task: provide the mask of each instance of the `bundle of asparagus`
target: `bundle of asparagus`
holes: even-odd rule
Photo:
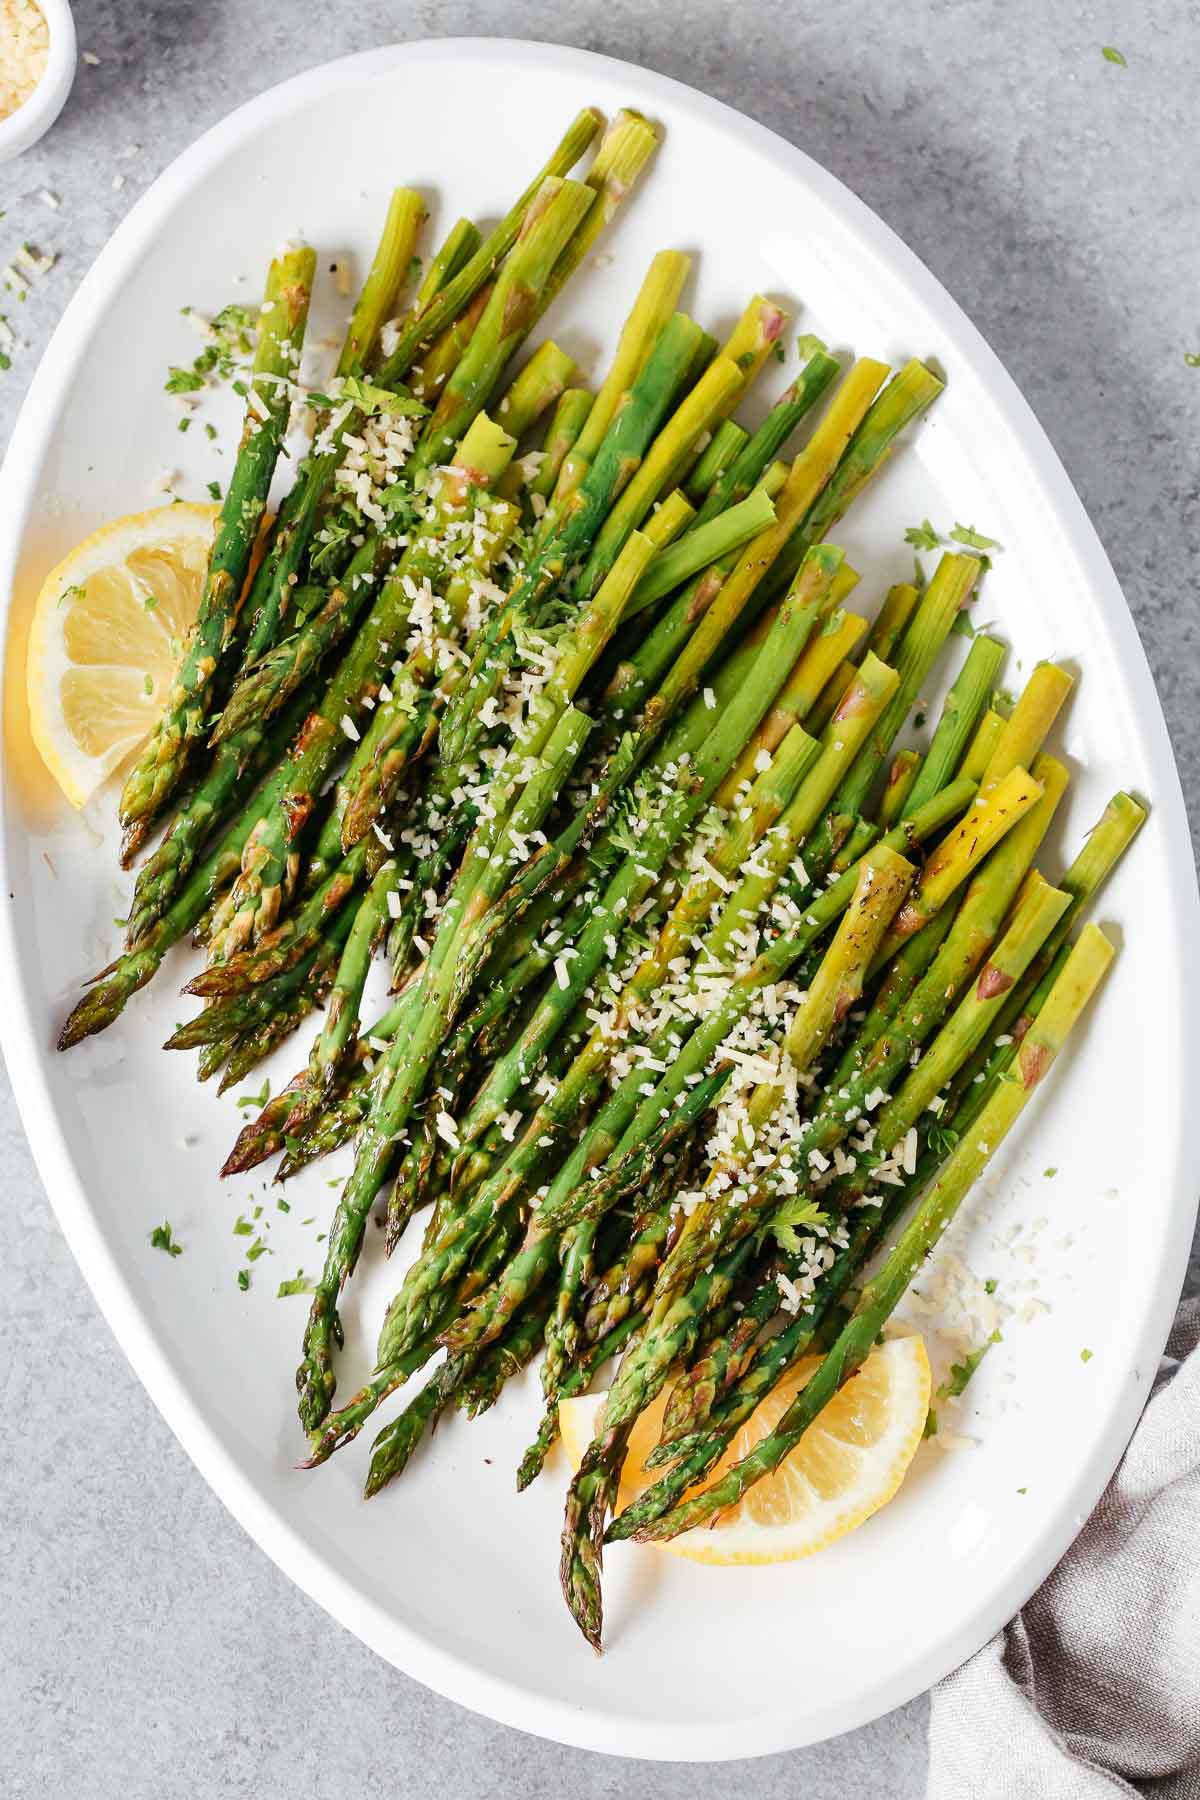
[[[914,1274],[1053,1060],[1113,953],[1096,926],[1070,931],[1144,817],[1121,793],[1054,886],[1033,865],[1068,776],[1042,746],[1072,682],[1058,666],[1039,665],[1007,716],[993,703],[1005,649],[976,634],[924,751],[894,746],[982,571],[976,556],[945,553],[926,589],[892,587],[871,624],[845,604],[860,579],[828,536],[942,385],[924,364],[838,363],[816,339],[801,339],[801,370],[753,433],[731,416],[785,333],[783,311],[755,295],[723,346],[677,308],[690,259],[666,250],[652,261],[595,395],[550,340],[503,386],[512,359],[652,159],[658,133],[634,112],[616,118],[582,181],[568,175],[601,126],[587,110],[493,233],[456,224],[405,313],[389,324],[425,213],[418,195],[398,190],[297,480],[265,535],[259,529],[291,397],[314,259],[299,250],[272,267],[241,449],[219,523],[201,609],[161,723],[127,779],[120,806],[130,851],[171,808],[167,830],[137,876],[126,949],[70,1014],[61,1048],[107,1026],[188,932],[209,956],[186,990],[206,1001],[167,1046],[201,1048],[201,1074],[237,1082],[324,1001],[326,1015],[303,1070],[241,1130],[224,1172],[243,1171],[283,1150],[282,1178],[353,1136],[356,1157],[331,1224],[296,1378],[312,1467],[356,1436],[389,1394],[444,1351],[423,1389],[375,1438],[366,1492],[389,1483],[445,1407],[480,1412],[540,1349],[545,1413],[517,1480],[532,1481],[555,1437],[558,1405],[621,1353],[596,1436],[569,1488],[562,1542],[563,1593],[584,1634],[599,1647],[601,1550],[607,1538],[665,1538],[710,1518],[776,1467],[864,1358]],[[381,1199],[389,1253],[423,1210],[422,1245],[385,1315],[373,1376],[335,1411],[340,1296]],[[752,1455],[697,1492],[759,1401],[815,1346],[824,1357],[797,1400]],[[654,1485],[612,1518],[632,1425],[668,1385]],[[363,993],[379,946],[391,967],[390,1005],[364,1026]],[[901,1235],[851,1302],[853,1288],[900,1223]],[[828,403],[798,448],[788,442],[823,400]]]

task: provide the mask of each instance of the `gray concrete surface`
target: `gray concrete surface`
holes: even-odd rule
[[[867,200],[932,267],[988,336],[1032,402],[1077,484],[1125,586],[1155,672],[1197,826],[1200,822],[1200,723],[1197,712],[1200,372],[1183,359],[1200,348],[1200,205],[1193,145],[1200,63],[1200,8],[1186,0],[1047,5],[1044,0],[926,0],[905,8],[870,0],[821,7],[803,0],[635,0],[357,0],[76,0],[81,47],[93,54],[57,127],[38,149],[0,171],[0,261],[25,237],[59,249],[60,262],[14,319],[24,343],[0,381],[0,439],[5,439],[38,353],[79,277],[144,185],[204,127],[264,87],[328,57],[404,37],[498,33],[570,42],[649,65],[723,97],[803,146]],[[6,1441],[0,1464],[0,1791],[19,1799],[170,1800],[175,1796],[374,1800],[374,1796],[662,1796],[916,1796],[924,1790],[925,1702],[917,1701],[867,1729],[801,1754],[699,1769],[623,1762],[543,1744],[469,1715],[387,1668],[302,1597],[237,1529],[184,1457],[118,1353],[52,1221],[6,1089],[0,1097],[0,1320]],[[42,186],[63,196],[58,215],[37,199]],[[1103,58],[1105,43],[1125,54],[1125,68]]]

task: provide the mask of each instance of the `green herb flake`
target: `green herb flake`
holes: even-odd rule
[[[163,1251],[173,1258],[180,1256],[183,1252],[183,1247],[173,1237],[171,1223],[167,1221],[151,1230],[149,1241],[152,1247]]]
[[[164,386],[165,391],[172,394],[185,394],[201,390],[205,385],[203,373],[194,368],[190,370],[176,366],[170,366],[168,372],[168,376]]]
[[[301,1294],[308,1294],[314,1292],[314,1283],[299,1270],[296,1277],[292,1279],[281,1281],[277,1291],[277,1298],[283,1298]]]
[[[204,425],[204,430],[207,437],[210,441],[215,441],[217,434],[216,428],[207,421]]]
[[[253,1226],[240,1215],[239,1215],[232,1229],[232,1234],[239,1236],[248,1236],[253,1235]]]
[[[1121,51],[1112,45],[1104,45],[1102,49],[1102,54],[1105,60],[1120,67],[1127,67],[1127,60]]]
[[[942,1398],[959,1397],[963,1393],[991,1345],[1001,1342],[1000,1332],[996,1331],[977,1350],[967,1353],[962,1362],[951,1364],[948,1380],[939,1387],[938,1394]]]
[[[997,1290],[998,1283],[995,1278],[990,1278],[984,1282],[984,1290],[987,1295],[994,1295]]]
[[[256,1238],[254,1242],[246,1252],[246,1261],[252,1263],[256,1261],[263,1255],[272,1253],[268,1245],[260,1238]]]
[[[948,535],[950,539],[971,549],[983,552],[1003,549],[1002,543],[979,532],[973,527],[964,526],[956,521]]]
[[[143,682],[143,689],[147,697],[152,697],[154,690],[153,677],[148,673],[146,673]]]
[[[806,1230],[811,1233],[824,1227],[827,1222],[827,1215],[821,1211],[816,1201],[810,1197],[799,1195],[786,1200],[777,1210],[768,1227],[780,1247],[787,1253],[802,1254],[800,1232]]]
[[[191,421],[190,416],[185,415],[178,420],[177,429],[180,433],[185,433],[190,429]]]
[[[927,1414],[922,1436],[927,1439],[934,1437],[937,1433],[938,1427],[938,1417],[935,1409],[930,1408]]]
[[[206,485],[207,491],[211,499],[215,502],[219,502],[223,496],[219,482],[215,480],[210,480]]]
[[[238,1108],[254,1107],[260,1110],[270,1098],[271,1090],[269,1078],[264,1080],[261,1090],[256,1094],[247,1094],[238,1098],[237,1102]]]
[[[251,1279],[250,1272],[244,1268],[237,1271],[237,1283],[240,1290],[244,1292],[249,1290],[251,1285]]]
[[[1080,1359],[1082,1363],[1086,1364],[1092,1359],[1094,1352],[1089,1348],[1082,1348],[1080,1354]]]
[[[428,408],[409,394],[397,393],[380,387],[363,378],[348,376],[343,379],[339,402],[350,399],[363,411],[370,415],[383,413],[395,417],[419,417],[427,414]]]
[[[0,352],[0,371],[7,371],[11,369],[11,359],[5,352]]]
[[[1018,1495],[1023,1496],[1027,1495],[1028,1491],[1028,1487],[1019,1487],[1016,1491]]]
[[[1044,1177],[1048,1179],[1054,1178],[1058,1173],[1058,1168],[1055,1166],[1048,1166],[1043,1172]]]
[[[926,518],[917,526],[906,529],[904,536],[905,542],[916,550],[933,551],[937,549],[941,540],[930,520]]]
[[[290,1203],[281,1197],[276,1200],[276,1206],[277,1210],[283,1213],[290,1213]]]
[[[951,1126],[932,1125],[927,1132],[927,1147],[941,1158],[949,1156],[959,1141],[959,1133]]]

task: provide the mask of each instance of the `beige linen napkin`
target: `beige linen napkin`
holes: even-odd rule
[[[1146,1796],[1156,1800],[1200,1800],[1200,1305],[1200,1298],[1181,1306],[1153,1392],[1137,1430],[1105,1494],[1063,1560],[1006,1629],[932,1692],[928,1800],[1112,1800],[1113,1796]]]

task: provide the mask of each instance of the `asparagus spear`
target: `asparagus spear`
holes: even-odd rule
[[[547,991],[517,1043],[494,1065],[461,1130],[469,1142],[499,1116],[521,1084],[533,1072],[605,958],[608,941],[623,928],[624,917],[646,895],[666,857],[706,806],[710,795],[766,707],[796,649],[809,635],[821,588],[831,580],[841,554],[825,549],[811,559],[811,579],[786,604],[755,665],[755,677],[722,717],[682,787],[669,796],[667,806],[617,868],[596,905],[562,979]],[[446,1268],[461,1257],[471,1235],[483,1226],[494,1204],[494,1190],[486,1184],[479,1198],[444,1244],[413,1266],[388,1316],[392,1337],[412,1334]],[[524,1162],[538,1146],[531,1141],[525,1143]],[[403,1117],[387,1122],[393,1131],[403,1123]],[[388,1093],[387,1109],[390,1113],[396,1085]],[[497,1181],[509,1180],[502,1169]]]
[[[944,784],[961,762],[968,741],[1002,666],[1005,654],[1004,645],[980,633],[974,640],[962,669],[949,692],[927,756],[910,789],[902,810],[915,810]],[[1026,751],[1030,757],[1038,746],[1034,745]],[[1010,767],[1022,763],[1019,755]]]
[[[240,875],[219,910],[212,939],[220,957],[226,958],[273,927],[282,904],[291,848],[309,820],[319,790],[347,739],[359,734],[358,721],[383,684],[388,659],[412,612],[415,590],[403,566],[386,581],[328,687],[321,702],[305,722],[289,764],[286,783],[277,808],[259,821],[246,844]],[[436,504],[442,522],[466,510],[471,486],[488,482],[492,471],[506,466],[514,441],[483,417],[463,442],[471,465],[456,462],[444,469]]]
[[[945,941],[905,1005],[876,1033],[869,1017],[858,1034],[851,1069],[840,1068],[815,1112],[779,1159],[779,1168],[790,1181],[790,1170],[807,1171],[813,1150],[824,1157],[841,1142],[873,1094],[887,1093],[892,1080],[936,1028],[989,949],[1019,883],[1028,868],[1062,790],[1057,765],[1042,757],[1038,765],[1043,780],[1025,779],[1030,806],[1012,805],[1009,829],[969,885]],[[698,1205],[659,1272],[658,1295],[664,1299],[686,1288],[701,1263],[763,1223],[773,1209],[774,1177],[763,1179],[734,1207],[722,1191]]]
[[[568,388],[560,398],[546,435],[537,472],[527,486],[527,492],[536,511],[543,511],[567,456],[577,442],[593,409],[595,398],[585,387]]]
[[[695,505],[701,505],[749,441],[749,434],[731,418],[725,418],[716,428],[698,456],[684,482],[684,487],[688,497]],[[722,509],[716,506],[713,515]]]
[[[981,716],[974,733],[964,752],[959,768],[960,773],[977,782],[981,779],[1006,723],[1004,716],[993,707],[989,707]]]
[[[217,675],[233,637],[238,604],[290,408],[290,389],[307,315],[315,258],[313,250],[293,250],[272,263],[267,279],[243,433],[215,535],[198,614],[173,681],[166,710],[124,784],[119,809],[122,825],[135,832],[153,820],[179,785],[197,743],[206,730]]]
[[[792,464],[788,479],[776,502],[777,522],[744,549],[735,567],[723,580],[714,571],[714,579],[698,578],[669,607],[628,665],[626,678],[611,688],[607,700],[616,717],[626,717],[636,711],[692,635],[701,636],[706,661],[730,622],[740,614],[835,471],[840,458],[868,410],[872,398],[886,376],[886,365],[863,358],[849,373],[809,443]]]
[[[878,813],[880,826],[888,828],[902,817],[911,792],[919,775],[924,758],[918,750],[908,748],[897,751],[887,772],[884,790],[879,800]]]
[[[594,201],[594,192],[586,184],[549,176],[527,210],[515,244],[501,268],[490,297],[464,355],[444,387],[408,467],[409,480],[416,481],[423,471],[443,460],[448,450],[460,439],[480,409],[485,406],[506,364],[535,322],[539,302],[557,260]]]
[[[697,526],[704,524],[751,491],[803,418],[822,397],[840,372],[839,364],[816,339],[802,340],[805,361],[796,379],[772,409],[763,423],[708,488],[697,521]]]
[[[238,630],[241,670],[251,667],[271,645],[294,598],[295,585],[306,559],[317,518],[316,505],[327,489],[340,460],[345,436],[362,422],[357,410],[334,433],[334,446],[328,451],[312,453],[305,461],[276,518],[270,540],[239,617]],[[407,278],[419,232],[427,217],[421,196],[412,189],[397,188],[392,195],[382,235],[344,337],[335,372],[335,378],[360,377],[374,359],[386,321]]]
[[[431,342],[494,273],[515,242],[527,212],[546,179],[565,177],[596,136],[603,120],[596,109],[587,107],[576,116],[545,165],[541,168],[507,214],[447,284],[429,294],[408,325],[379,371],[379,385],[394,388],[407,374],[423,346]]]
[[[644,1526],[635,1534],[639,1541],[660,1541],[702,1524],[741,1499],[755,1482],[778,1467],[836,1392],[866,1360],[884,1324],[1047,1073],[1106,972],[1116,950],[1098,927],[1088,925],[1006,1072],[969,1133],[963,1136],[923,1199],[879,1273],[864,1287],[851,1317],[809,1381],[772,1432],[710,1488]]]
[[[354,1169],[341,1198],[329,1236],[325,1267],[315,1292],[298,1378],[301,1418],[307,1429],[315,1428],[327,1412],[334,1387],[332,1351],[337,1293],[356,1262],[368,1211],[392,1161],[394,1141],[407,1124],[444,1035],[455,978],[455,954],[461,938],[484,913],[504,881],[510,844],[536,829],[581,750],[590,725],[585,716],[572,708],[562,715],[521,798],[504,825],[493,832],[483,832],[473,852],[469,852],[447,905],[426,969],[414,991],[420,1011],[413,1028],[388,1051],[389,1084],[364,1131]]]
[[[640,525],[655,500],[678,481],[696,453],[697,446],[729,412],[759,370],[763,359],[784,326],[785,316],[771,303],[757,295],[751,302],[723,351],[711,362],[619,496],[593,544],[579,581],[579,592],[592,593],[614,560],[630,530]]]
[[[614,360],[574,444],[563,461],[541,529],[539,545],[544,543],[558,526],[570,497],[580,486],[618,414],[624,407],[661,335],[673,315],[690,267],[690,258],[679,251],[659,251],[653,259],[634,304],[622,328]]]

